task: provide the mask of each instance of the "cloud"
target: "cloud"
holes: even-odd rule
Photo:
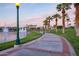
[[[42,22],[44,18],[45,17],[38,16],[36,17],[35,17],[25,20],[21,21],[23,20],[20,21],[20,26],[25,26],[26,24],[31,25],[31,24],[39,26],[42,26]]]

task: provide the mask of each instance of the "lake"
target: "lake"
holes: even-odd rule
[[[16,32],[8,32],[6,33],[0,32],[0,43],[5,42],[16,40]],[[26,32],[20,32],[20,38],[24,38],[22,37],[26,36]]]

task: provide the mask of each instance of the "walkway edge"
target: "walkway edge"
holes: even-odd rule
[[[69,47],[69,51],[71,56],[76,56],[76,53],[73,47],[70,43],[65,37],[61,36],[59,37],[63,38],[63,41],[64,39],[67,43]]]
[[[7,52],[17,49],[19,49],[22,45],[23,46],[28,45],[37,41],[38,41],[37,38],[36,39],[28,42],[20,45],[19,48],[18,47],[14,48],[14,47],[1,51],[0,50],[0,55],[5,54],[7,54]],[[38,39],[43,38],[43,34],[44,35],[43,33],[39,38],[38,36]]]
[[[65,37],[55,34],[54,35],[58,36],[67,42],[68,46],[72,48],[69,48],[70,55],[72,56],[76,56],[76,53],[73,47],[70,43]]]

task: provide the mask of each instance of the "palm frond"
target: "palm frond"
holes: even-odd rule
[[[62,4],[58,4],[56,8],[58,11],[61,11],[62,7],[63,8],[66,10],[71,9],[71,7],[72,3],[60,3]]]
[[[58,4],[56,8],[58,11],[61,11],[61,4]]]
[[[58,14],[54,14],[52,17],[53,19],[56,18],[60,18],[62,17]]]

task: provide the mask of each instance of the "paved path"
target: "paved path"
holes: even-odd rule
[[[28,43],[22,45],[18,47],[9,49],[2,52],[0,52],[0,55],[3,56],[75,56],[76,55],[73,48],[72,47],[67,40],[62,37],[58,36],[54,34],[49,33],[45,33],[43,36],[35,40]]]

